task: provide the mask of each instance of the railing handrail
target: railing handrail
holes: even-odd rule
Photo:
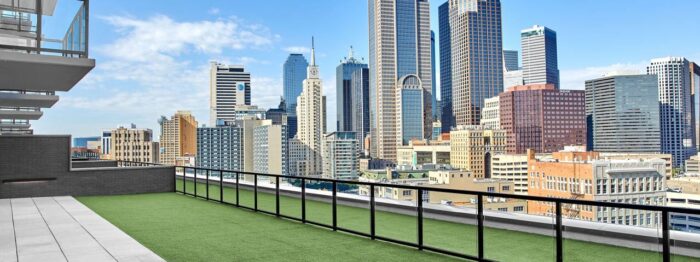
[[[496,197],[547,202],[569,204],[612,207],[615,208],[634,209],[652,211],[664,211],[676,213],[685,213],[689,214],[700,215],[700,209],[695,209],[679,207],[675,207],[652,205],[647,205],[627,203],[605,202],[591,200],[587,200],[563,198],[556,198],[536,196],[511,194],[503,193],[480,191],[432,187],[428,186],[420,186],[374,182],[369,182],[312,177],[307,177],[273,174],[229,170],[187,166],[180,166],[176,165],[173,167],[195,169],[212,171],[217,172],[233,173],[271,177],[275,177],[297,179],[302,179],[316,181],[331,182],[371,186],[398,188],[416,190],[418,189],[439,192],[469,195],[481,195],[489,197]]]

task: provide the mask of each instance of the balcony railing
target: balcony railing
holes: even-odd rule
[[[44,25],[43,20],[47,9],[52,10],[47,13],[53,13],[54,6],[43,6],[48,3],[55,5],[56,1],[36,0],[13,0],[6,3],[0,3],[0,50],[9,50],[25,52],[35,54],[40,54],[57,55],[67,57],[88,58],[89,34],[89,0],[83,0],[80,6],[63,37],[59,39],[48,38],[44,37]]]
[[[234,206],[330,229],[362,236],[377,240],[385,241],[452,256],[479,261],[492,261],[484,255],[485,243],[485,205],[488,205],[487,199],[500,198],[553,203],[553,212],[551,212],[554,222],[553,226],[555,242],[555,261],[564,261],[564,226],[563,219],[568,219],[564,211],[572,205],[583,206],[652,211],[661,213],[661,237],[658,239],[662,248],[661,256],[663,261],[671,261],[672,255],[671,249],[672,243],[670,236],[670,213],[676,213],[700,216],[700,210],[683,208],[610,202],[602,202],[576,199],[556,198],[454,189],[368,182],[270,174],[184,166],[175,166],[175,191],[179,193]],[[476,196],[476,204],[477,250],[476,255],[465,254],[424,244],[424,206],[426,192],[436,192]],[[417,235],[415,242],[401,240],[378,235],[376,231],[377,196],[376,191],[380,188],[398,188],[416,191],[415,211]],[[369,233],[338,226],[339,184],[363,186],[369,187]],[[330,196],[332,219],[330,224],[307,220],[307,185],[311,182],[319,182],[330,183]],[[300,181],[300,218],[280,213],[280,184],[282,179]],[[260,192],[270,192],[274,189],[275,211],[259,209],[258,200]],[[253,188],[253,203],[250,207],[242,204],[239,197],[241,191]],[[224,186],[235,187],[235,202],[224,201]],[[159,164],[119,161],[119,166],[132,167],[154,166]],[[259,185],[259,178],[267,178],[269,182],[273,183],[274,187]],[[219,186],[216,193],[210,194],[209,186]],[[205,187],[205,192],[197,192],[198,184]],[[188,183],[195,184],[193,188],[188,190]],[[252,175],[252,183],[245,180]],[[181,189],[176,185],[181,182]],[[698,244],[693,240],[693,245]]]

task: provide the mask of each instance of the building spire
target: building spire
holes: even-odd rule
[[[311,56],[311,65],[313,66],[317,65],[315,63],[315,55],[314,42],[314,38],[312,35],[312,39]]]
[[[351,44],[349,51],[349,53],[348,60],[352,60],[353,58],[353,48]]]

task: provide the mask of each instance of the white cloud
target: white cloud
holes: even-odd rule
[[[209,9],[208,13],[214,15],[216,15],[220,13],[220,9],[218,8],[213,8]]]
[[[80,86],[86,90],[99,89],[99,96],[95,97],[95,92],[74,92],[62,98],[62,106],[84,109],[101,110],[117,113],[129,118],[139,118],[144,115],[156,118],[161,115],[169,115],[178,110],[191,110],[202,124],[207,122],[209,101],[209,60],[202,59],[202,55],[217,57],[226,51],[235,50],[270,48],[279,36],[270,33],[269,29],[260,25],[246,25],[240,20],[234,18],[206,21],[181,22],[162,15],[157,15],[144,20],[122,16],[111,16],[102,18],[112,25],[119,38],[112,42],[95,48],[100,56],[96,67]],[[230,60],[241,64],[264,63],[253,58],[244,56]]]
[[[303,46],[290,46],[283,49],[285,52],[292,53],[299,53],[303,54],[310,53],[310,48]]]
[[[280,101],[280,96],[283,94],[282,89],[283,87],[281,78],[259,77],[251,76],[251,103],[260,107],[267,108],[276,108]]]
[[[645,67],[649,64],[648,60],[636,63],[621,63],[604,66],[588,67],[580,69],[575,69],[561,70],[560,75],[560,85],[562,89],[574,89],[581,90],[585,89],[585,81],[601,77],[612,72],[633,72],[641,74],[645,73]]]

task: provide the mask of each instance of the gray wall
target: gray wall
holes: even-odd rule
[[[89,168],[108,167],[117,167],[118,165],[117,161],[111,160],[82,160],[78,161],[74,160],[70,163],[72,164],[72,169],[85,168]]]
[[[0,139],[0,198],[34,197],[68,195],[76,196],[89,195],[105,195],[168,192],[174,192],[174,167],[170,166],[138,167],[130,167],[120,168],[113,166],[112,162],[96,163],[92,161],[77,164],[77,166],[90,168],[71,168],[70,153],[70,136],[15,135],[2,135]]]

